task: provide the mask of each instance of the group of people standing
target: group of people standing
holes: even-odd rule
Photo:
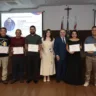
[[[24,66],[25,56],[26,54],[27,62],[27,81],[25,82],[29,83],[32,81],[34,81],[34,83],[38,83],[39,77],[39,75],[42,75],[44,77],[43,81],[45,82],[49,82],[50,80],[50,76],[56,74],[56,80],[59,84],[60,81],[63,81],[69,84],[76,85],[81,85],[88,86],[90,81],[90,77],[92,69],[93,69],[94,73],[94,83],[96,87],[96,52],[86,52],[86,67],[85,82],[84,84],[83,72],[82,74],[83,66],[81,59],[80,52],[72,52],[69,50],[69,46],[72,45],[76,44],[80,44],[80,49],[82,49],[82,44],[77,31],[72,31],[69,38],[67,38],[66,33],[67,32],[63,29],[60,30],[60,36],[56,38],[53,38],[52,34],[50,29],[47,29],[43,37],[44,38],[42,38],[36,34],[36,27],[34,26],[30,26],[30,34],[24,38],[23,36],[22,38],[22,31],[19,29],[16,30],[16,36],[11,38],[6,35],[7,31],[6,28],[2,27],[0,30],[0,45],[3,46],[7,46],[9,47],[9,53],[2,53],[0,53],[0,66],[2,62],[2,81],[5,85],[8,83],[7,78],[8,71],[7,73],[8,60],[9,54],[10,52],[12,64],[12,79],[11,84],[15,83],[18,79],[22,84],[24,81]],[[93,26],[92,29],[92,36],[90,36],[85,40],[85,44],[96,43],[96,26]],[[14,47],[23,47],[24,54],[14,54]],[[38,45],[38,51],[36,52],[29,51],[29,45]],[[40,63],[40,58],[41,58],[41,62]]]

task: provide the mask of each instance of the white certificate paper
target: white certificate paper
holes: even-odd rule
[[[9,51],[9,47],[1,46],[0,47],[0,53],[2,53],[7,54]]]
[[[23,47],[13,47],[13,54],[24,54],[24,50]]]
[[[80,50],[80,44],[75,44],[73,45],[69,45],[69,51],[72,52],[79,52]]]
[[[28,44],[28,51],[31,52],[38,52],[39,49],[38,48],[39,46],[35,44]]]
[[[84,50],[85,52],[92,51],[96,51],[96,44],[84,44]]]

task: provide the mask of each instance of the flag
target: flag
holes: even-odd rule
[[[75,31],[77,28],[77,19],[75,15],[75,17],[74,28]]]
[[[61,29],[64,29],[64,17],[63,15],[61,22]]]

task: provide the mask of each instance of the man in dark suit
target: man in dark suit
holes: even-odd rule
[[[59,81],[64,80],[65,71],[66,63],[66,52],[67,54],[66,47],[66,41],[67,43],[66,35],[66,31],[62,29],[61,31],[60,29],[60,37],[56,38],[54,44],[54,50],[56,58],[56,78],[57,82],[61,82]]]

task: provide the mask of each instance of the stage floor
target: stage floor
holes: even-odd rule
[[[0,96],[96,96],[96,87],[92,85],[88,86],[89,87],[77,86],[70,85],[63,83],[65,82],[56,83],[56,81],[54,80],[50,81],[52,82],[44,83],[41,79],[38,84],[34,84],[32,81],[30,84],[26,84],[26,81],[25,83],[21,83],[17,82],[14,84],[10,84],[10,83],[7,85],[3,85],[5,84],[0,83]]]

